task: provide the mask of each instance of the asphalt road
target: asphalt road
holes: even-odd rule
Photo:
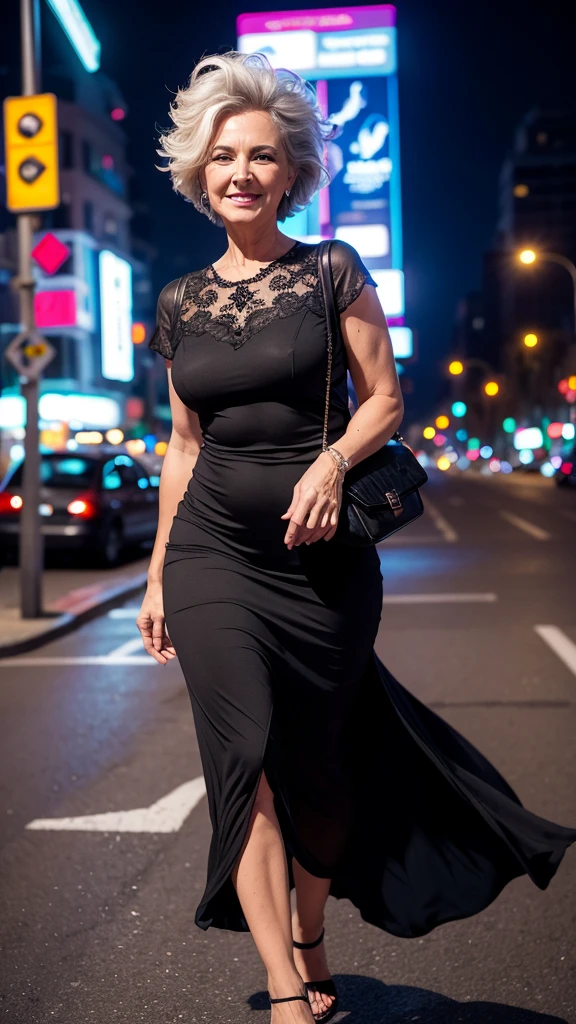
[[[73,634],[22,657],[0,662],[1,756],[0,811],[2,826],[0,869],[2,884],[0,1012],[10,1024],[139,1024],[213,1024],[269,1019],[263,970],[249,935],[195,928],[192,914],[202,891],[210,828],[191,713],[178,664],[159,669],[138,651],[133,600],[130,608],[113,610]],[[385,599],[377,651],[398,678],[478,745],[505,775],[531,810],[566,824],[576,825],[576,492],[563,492],[539,478],[473,479],[449,476],[433,479],[426,488],[427,516],[382,546]],[[495,1024],[576,1024],[576,850],[572,848],[547,892],[540,892],[526,879],[515,880],[489,909],[471,919],[442,926],[424,939],[399,940],[364,923],[348,901],[328,901],[326,951],[342,996],[341,1020],[351,1024],[399,1024],[403,1022]]]

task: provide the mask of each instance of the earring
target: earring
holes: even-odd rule
[[[289,197],[290,195],[290,191],[288,188],[285,192],[286,197]]]
[[[202,205],[206,208],[208,208],[210,204],[209,203],[208,194],[205,190],[201,194],[200,200]]]

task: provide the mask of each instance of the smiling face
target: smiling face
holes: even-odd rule
[[[221,123],[214,138],[202,179],[203,186],[207,192],[212,209],[226,223],[248,226],[253,223],[260,227],[269,220],[276,221],[278,207],[286,189],[290,189],[296,176],[288,161],[279,130],[268,113],[261,111],[251,111],[229,117]]]

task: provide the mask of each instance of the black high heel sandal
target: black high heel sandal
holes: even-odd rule
[[[330,978],[325,980],[306,982],[304,983],[309,995],[311,991],[316,991],[322,994],[328,995],[333,997],[333,1003],[324,1013],[316,1014],[312,1011],[315,1020],[321,1024],[326,1024],[338,1011],[338,995],[334,981]],[[293,942],[294,947],[302,950],[315,948],[324,940],[325,929],[323,928],[319,937],[314,941],[307,943]]]
[[[280,1003],[290,1001],[301,1000],[305,1001],[309,1003],[308,997],[305,995],[294,995],[296,996],[281,997],[277,998],[273,998],[269,996],[269,1000],[271,1004]]]

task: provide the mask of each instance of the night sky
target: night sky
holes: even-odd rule
[[[571,4],[501,1],[482,6],[461,0],[398,0],[400,114],[407,323],[419,332],[419,362],[413,373],[418,407],[430,408],[437,390],[442,363],[449,349],[456,304],[465,293],[479,285],[482,253],[493,244],[496,224],[499,170],[520,118],[534,106],[559,108],[569,106],[574,88],[574,17]],[[157,0],[81,0],[102,46],[102,69],[119,83],[130,109],[124,126],[130,140],[129,158],[136,177],[136,193],[149,204],[150,239],[160,251],[154,273],[155,289],[186,271],[206,265],[223,253],[226,237],[172,190],[169,176],[154,169],[158,130],[171,124],[167,107],[178,86],[185,85],[195,62],[205,53],[227,50],[235,45],[235,18],[239,12],[273,9],[273,3],[196,0],[192,3],[162,3]],[[302,8],[304,3],[277,3],[277,9]],[[43,3],[42,19],[54,17]],[[9,1],[17,18],[18,0]],[[18,49],[13,46],[9,60],[17,59]],[[290,235],[290,220],[283,227]]]

